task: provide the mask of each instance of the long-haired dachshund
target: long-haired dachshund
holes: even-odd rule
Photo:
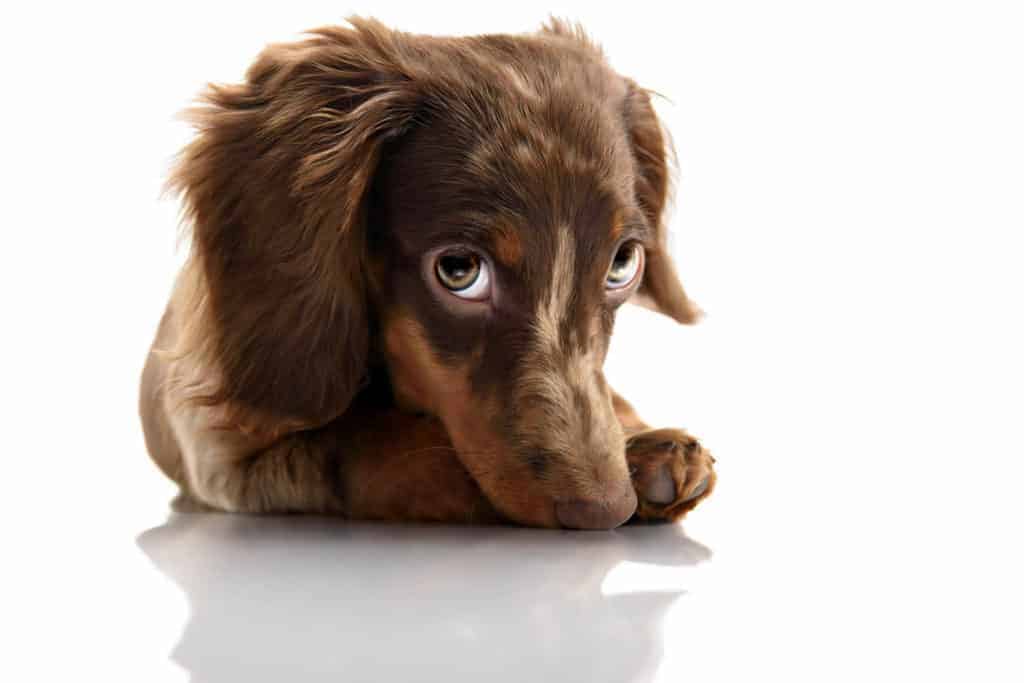
[[[441,38],[396,32],[372,20],[354,18],[349,26],[316,29],[304,41],[267,47],[239,85],[212,85],[189,117],[199,132],[183,151],[169,184],[183,199],[192,242],[143,372],[140,407],[148,450],[159,467],[181,487],[180,505],[252,513],[315,512],[367,519],[477,523],[507,521],[536,526],[607,530],[630,520],[676,520],[711,493],[715,482],[712,457],[689,435],[677,429],[650,429],[606,382],[601,371],[617,308],[632,296],[684,324],[698,318],[670,262],[662,217],[667,191],[666,144],[646,91],[609,69],[599,49],[578,29],[554,20],[537,34]]]

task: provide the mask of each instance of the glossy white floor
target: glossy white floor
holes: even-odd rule
[[[674,222],[683,281],[710,315],[701,326],[683,329],[644,310],[623,309],[607,375],[652,424],[689,427],[719,458],[720,489],[682,525],[581,533],[519,529],[374,526],[326,519],[167,514],[172,490],[147,460],[135,416],[136,380],[174,271],[175,204],[156,200],[168,158],[189,134],[170,119],[205,79],[236,79],[259,45],[345,14],[335,3],[288,3],[257,11],[216,2],[164,7],[80,8],[4,20],[5,87],[34,106],[4,106],[3,351],[0,362],[4,462],[1,681],[278,682],[343,681],[1022,681],[1021,483],[1024,479],[1022,270],[1024,99],[1018,85],[1024,47],[1009,3],[755,3],[658,3],[637,11],[528,1],[464,13],[380,2],[359,10],[419,31],[526,30],[552,11],[584,20],[620,68],[675,100],[662,111],[679,151],[682,176]]]

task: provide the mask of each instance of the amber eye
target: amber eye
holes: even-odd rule
[[[436,260],[434,269],[437,278],[441,284],[453,294],[465,299],[480,300],[487,298],[490,286],[490,277],[487,263],[474,253],[462,251],[442,253]]]
[[[634,242],[628,242],[619,247],[608,270],[606,278],[606,288],[611,289],[622,289],[633,282],[640,270],[643,259],[641,246]]]

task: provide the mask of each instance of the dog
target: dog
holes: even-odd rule
[[[181,488],[178,507],[249,513],[320,513],[356,519],[456,523],[505,523],[573,529],[611,529],[631,520],[676,521],[712,493],[716,479],[711,454],[682,429],[651,429],[608,384],[601,372],[617,308],[632,297],[681,323],[695,323],[700,311],[686,295],[667,251],[663,215],[669,183],[666,141],[646,90],[611,70],[598,47],[576,26],[553,19],[535,34],[438,37],[401,33],[370,19],[351,18],[347,26],[320,28],[296,42],[266,47],[238,85],[211,85],[188,116],[198,132],[178,158],[168,186],[182,198],[191,244],[141,376],[140,414],[150,457]]]

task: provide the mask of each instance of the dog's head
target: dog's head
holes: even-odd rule
[[[194,301],[203,322],[192,337],[217,364],[218,382],[202,398],[293,425],[319,425],[346,411],[375,357],[384,360],[398,404],[435,415],[443,422],[461,459],[493,504],[512,520],[537,525],[558,525],[558,508],[575,500],[603,501],[623,522],[635,504],[624,457],[624,437],[601,371],[617,307],[634,295],[682,323],[696,318],[668,257],[662,220],[668,177],[664,140],[646,92],[613,72],[582,34],[556,21],[534,36],[490,36],[443,39],[394,32],[373,21],[353,19],[351,28],[324,28],[304,42],[269,47],[251,68],[243,85],[212,87],[194,117],[200,133],[184,154],[172,183],[183,193],[193,226],[193,265],[201,282]]]

